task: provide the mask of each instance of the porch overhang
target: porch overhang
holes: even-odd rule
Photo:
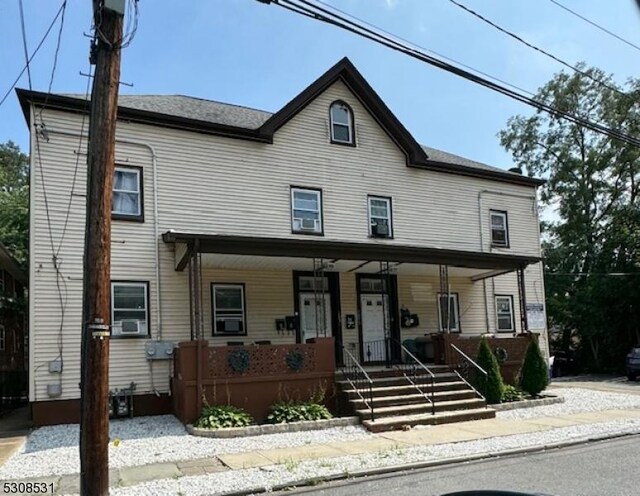
[[[201,253],[301,258],[316,258],[328,260],[350,260],[385,261],[406,264],[423,264],[442,265],[487,270],[487,277],[522,269],[529,265],[540,261],[541,257],[487,252],[478,252],[386,243],[360,243],[315,239],[250,237],[169,231],[163,234],[163,242],[176,245],[176,271],[184,270],[194,252]],[[484,277],[476,276],[479,280]]]

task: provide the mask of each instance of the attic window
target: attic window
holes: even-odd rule
[[[353,114],[350,107],[346,103],[339,101],[331,103],[330,111],[331,143],[354,145],[353,120]]]

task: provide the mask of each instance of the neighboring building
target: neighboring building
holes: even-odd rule
[[[542,350],[548,353],[536,188],[543,182],[419,145],[347,59],[343,59],[276,113],[183,96],[119,96],[112,229],[112,332],[110,362],[110,388],[120,389],[135,381],[136,414],[166,411],[173,367],[170,360],[146,360],[149,346],[162,355],[163,347],[149,340],[180,342],[202,335],[213,345],[262,342],[281,344],[303,342],[312,336],[335,336],[337,363],[343,360],[342,344],[364,363],[386,360],[388,350],[370,345],[388,336],[403,340],[441,331],[472,337],[489,332],[505,338],[529,330],[538,334]],[[17,91],[31,132],[31,203],[30,396],[37,424],[78,419],[86,141],[80,137],[88,105],[81,97]],[[53,264],[41,177],[45,178],[54,244],[60,246],[57,271]],[[59,276],[64,280],[64,319],[61,324]],[[425,119],[444,119],[420,110]]]
[[[27,277],[25,272],[4,245],[0,242],[0,401],[4,407],[7,403],[15,404],[26,397],[27,389],[27,377],[28,363],[27,350],[28,346],[26,289],[28,285]]]

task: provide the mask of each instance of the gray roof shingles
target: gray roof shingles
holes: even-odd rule
[[[260,127],[273,114],[269,112],[231,104],[181,95],[119,95],[118,102],[120,107],[127,108],[192,119],[215,124],[219,124],[254,130]],[[421,145],[429,159],[440,162],[519,176],[519,174],[472,160],[433,148]],[[63,96],[84,99],[84,95],[68,94]]]

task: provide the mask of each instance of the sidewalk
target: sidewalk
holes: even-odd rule
[[[261,468],[277,465],[294,465],[303,461],[328,459],[352,455],[385,453],[414,447],[438,445],[456,442],[475,441],[491,438],[548,431],[553,429],[629,419],[640,419],[640,409],[625,409],[539,417],[526,420],[505,420],[499,418],[433,426],[428,428],[375,434],[370,439],[304,445],[296,447],[220,455],[218,457],[168,463],[159,463],[110,471],[110,486],[115,487],[130,487],[141,483],[162,479],[177,479],[189,476],[198,476],[220,472],[232,472],[238,470]],[[40,482],[53,483],[55,490],[54,494],[73,494],[79,492],[79,474],[58,477],[32,478],[28,482]]]

